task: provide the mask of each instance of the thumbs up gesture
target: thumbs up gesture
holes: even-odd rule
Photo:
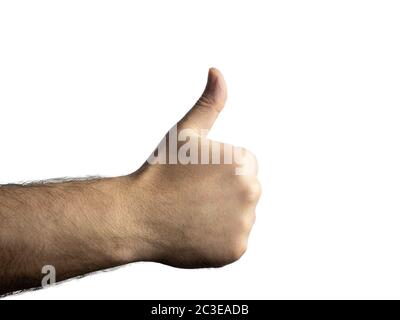
[[[207,139],[207,134],[223,109],[227,98],[226,84],[222,75],[217,69],[211,68],[209,72],[206,88],[197,102],[190,110],[165,136],[155,151],[138,171],[130,176],[130,185],[134,186],[135,195],[131,201],[136,213],[131,218],[135,231],[132,237],[132,244],[137,252],[141,252],[140,260],[156,261],[179,267],[218,267],[237,261],[246,250],[249,234],[255,220],[255,210],[260,194],[260,186],[256,176],[257,168],[255,157],[247,150]]]

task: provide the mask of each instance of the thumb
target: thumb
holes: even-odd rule
[[[213,124],[217,118],[220,112],[224,107],[227,97],[226,83],[220,71],[215,68],[209,68],[208,79],[206,87],[202,95],[197,102],[192,108],[178,123],[178,129],[185,129],[189,128],[195,130],[200,134],[201,130],[210,130]]]

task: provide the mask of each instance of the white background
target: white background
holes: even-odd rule
[[[400,5],[398,1],[153,1],[80,1],[1,1],[0,9],[0,182],[4,183],[60,177],[95,175],[113,176],[131,173],[145,160],[164,134],[194,103],[204,88],[208,68],[215,65],[224,73],[229,89],[228,103],[215,126],[211,138],[246,147],[258,156],[263,195],[258,207],[258,219],[251,236],[248,252],[239,262],[219,270],[181,270],[150,263],[140,263],[66,283],[46,290],[19,295],[13,298],[123,298],[211,298],[400,298],[400,150]]]

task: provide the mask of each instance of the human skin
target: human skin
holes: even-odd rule
[[[158,262],[181,268],[220,267],[238,260],[246,250],[249,234],[255,220],[255,210],[260,194],[260,185],[256,177],[255,157],[243,148],[236,148],[239,159],[236,163],[220,164],[144,164],[140,169],[128,176],[87,180],[48,182],[26,185],[10,185],[0,186],[0,294],[41,286],[43,265],[55,266],[57,281],[124,264],[140,261]],[[224,107],[227,95],[225,82],[220,72],[213,68],[209,70],[207,86],[201,97],[191,110],[177,123],[178,133],[185,129],[190,129],[194,138],[203,146],[207,145],[211,156],[211,142],[203,135],[204,129],[209,130]],[[248,169],[246,175],[237,175],[238,167]],[[221,150],[229,145],[219,144]]]

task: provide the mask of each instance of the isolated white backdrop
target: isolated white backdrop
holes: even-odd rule
[[[225,75],[229,91],[228,103],[212,131],[211,138],[246,147],[258,156],[263,195],[258,207],[258,219],[252,233],[247,254],[237,263],[218,270],[181,270],[150,263],[138,263],[113,271],[71,281],[53,288],[12,297],[17,299],[72,298],[154,298],[400,298],[400,151],[400,5],[398,1],[135,1],[4,1],[0,2],[0,183],[69,176],[103,175],[108,176],[127,174],[140,166],[166,132],[192,105],[203,90],[208,67],[217,66]]]

